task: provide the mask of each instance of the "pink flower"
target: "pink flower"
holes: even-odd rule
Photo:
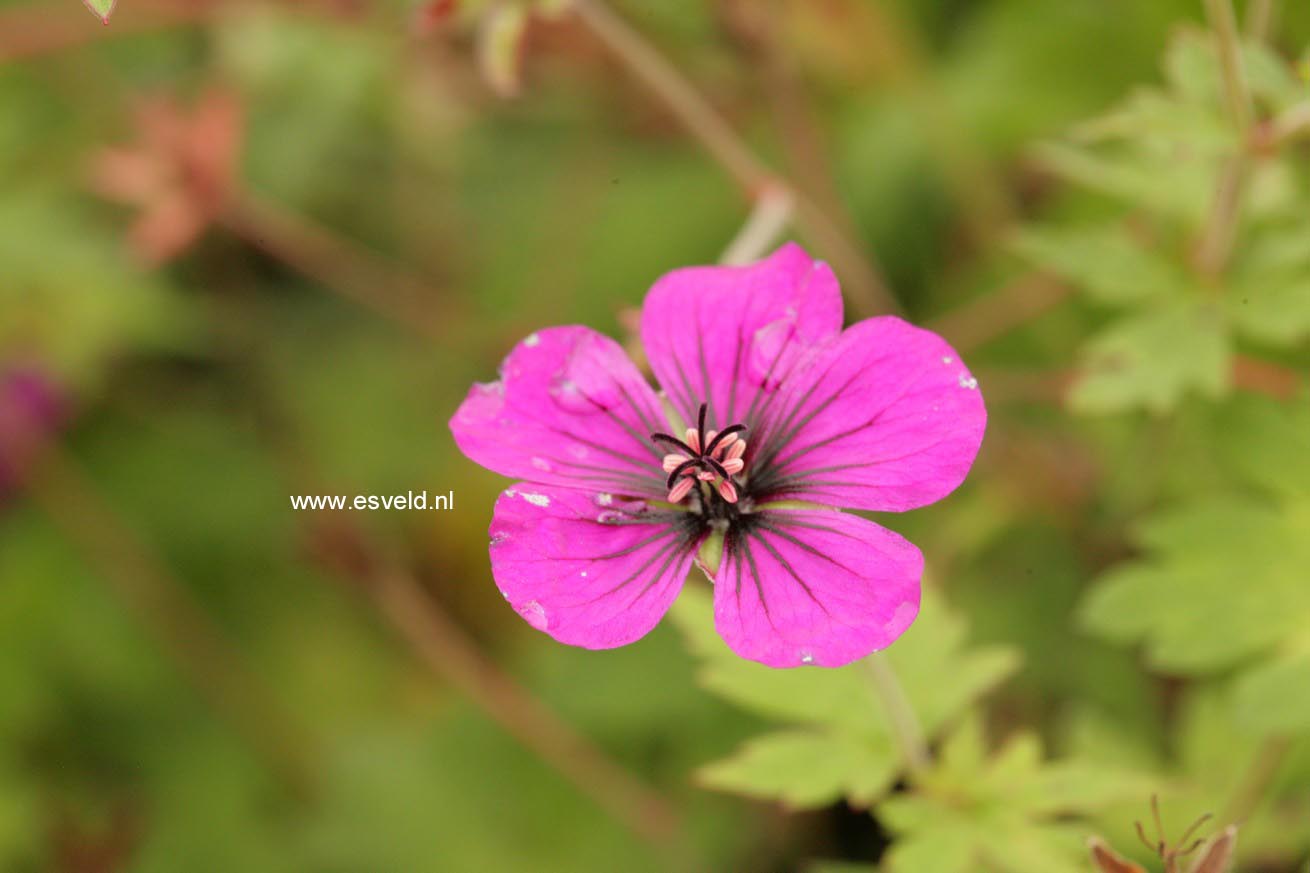
[[[932,503],[956,489],[970,469],[983,437],[986,414],[975,380],[942,338],[890,316],[864,320],[843,331],[840,290],[831,270],[791,244],[749,268],[695,267],[668,273],[649,290],[642,313],[641,338],[662,393],[657,394],[616,342],[583,326],[556,327],[530,335],[508,355],[498,382],[475,385],[449,424],[465,455],[495,472],[522,480],[498,498],[490,531],[493,576],[505,597],[530,624],[564,643],[598,649],[625,645],[647,634],[670,607],[694,560],[713,582],[716,628],[734,652],[770,666],[842,665],[890,645],[917,616],[923,560],[917,548],[891,530],[833,507],[899,512]]]
[[[28,468],[41,449],[58,430],[67,417],[66,405],[61,391],[44,372],[33,366],[11,364],[0,367],[0,501],[21,484],[27,475]]]

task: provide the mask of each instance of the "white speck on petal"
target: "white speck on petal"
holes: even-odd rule
[[[800,661],[802,664],[809,665],[814,663],[815,659],[813,653],[807,650],[802,650],[800,653]]]
[[[580,571],[580,576],[585,578],[588,574],[587,575],[587,571],[583,570],[585,571]]]
[[[544,609],[538,601],[532,600],[516,608],[519,613],[530,625],[539,630],[545,631],[548,626],[548,620]]]
[[[602,506],[608,506],[612,505],[614,498],[612,494],[608,493],[599,493],[596,498],[596,502]]]
[[[944,365],[949,365],[953,363],[954,359],[949,356],[944,356],[941,360]]]
[[[531,460],[531,465],[536,469],[546,472],[550,472],[552,468],[551,464],[545,459],[538,457],[533,457]]]
[[[548,496],[534,493],[523,493],[522,496],[525,501],[535,506],[544,508],[550,506],[550,500]]]
[[[958,382],[961,387],[966,389],[973,390],[977,388],[978,384],[977,380],[966,373],[961,373]]]
[[[530,347],[536,347],[540,342],[540,338],[539,334],[534,332],[524,339],[523,345]]]

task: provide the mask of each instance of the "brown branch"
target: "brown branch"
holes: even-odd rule
[[[1065,283],[1047,274],[1033,273],[1022,277],[996,291],[986,294],[960,306],[929,323],[930,328],[944,337],[960,352],[967,352],[982,346],[1023,325],[1051,309],[1070,296],[1071,288]]]
[[[666,59],[640,34],[600,0],[574,0],[573,8],[580,21],[644,85],[663,102],[666,107],[753,201],[765,190],[789,189],[796,205],[796,223],[803,233],[810,237],[842,277],[853,306],[863,314],[901,310],[872,259],[857,241],[852,241],[814,201],[768,168],[676,67]]]
[[[384,555],[359,529],[337,515],[321,525],[310,527],[311,551],[320,563],[366,592],[388,624],[432,673],[467,697],[506,732],[630,831],[659,850],[676,870],[688,868],[688,847],[683,844],[680,816],[659,792],[625,769],[495,664],[406,567]]]
[[[679,815],[661,795],[624,769],[480,653],[474,643],[410,574],[388,567],[373,576],[371,591],[380,611],[427,666],[470,698],[507,732],[639,837],[662,850],[671,850],[680,827]]]
[[[304,799],[313,794],[312,745],[245,661],[240,652],[154,552],[103,498],[73,459],[54,446],[41,453],[26,483],[28,492],[59,530],[81,553],[89,566],[149,631],[215,711],[233,725],[273,772],[282,778],[294,795]]]
[[[410,329],[434,339],[447,337],[453,320],[448,297],[429,284],[406,273],[393,263],[329,229],[265,199],[247,192],[235,196],[220,216],[220,223],[232,233],[347,299]]]

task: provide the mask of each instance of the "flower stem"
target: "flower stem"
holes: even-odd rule
[[[1231,0],[1206,0],[1207,18],[1217,38],[1225,98],[1230,113],[1239,131],[1244,132],[1250,127],[1252,115],[1251,96],[1247,86],[1241,58],[1241,40],[1232,6]]]
[[[914,774],[925,770],[931,763],[931,756],[921,724],[892,666],[884,653],[874,653],[862,661],[871,684],[885,711],[900,749],[908,772]]]
[[[783,233],[793,217],[794,205],[790,191],[784,188],[767,189],[760,194],[746,222],[721,256],[718,262],[725,265],[739,265],[753,262],[766,255]]]
[[[1292,747],[1292,741],[1285,737],[1275,736],[1267,739],[1257,751],[1251,765],[1236,788],[1224,811],[1222,821],[1230,823],[1239,823],[1247,820],[1259,805],[1267,793]]]
[[[795,203],[795,220],[798,226],[833,263],[846,282],[852,305],[865,315],[901,311],[872,259],[812,200],[765,165],[735,131],[685,77],[637,31],[600,0],[573,0],[573,8],[579,19],[632,74],[658,98],[754,202],[766,192],[779,189],[789,192]]]
[[[1223,270],[1231,254],[1239,220],[1249,161],[1249,135],[1252,122],[1252,102],[1242,65],[1240,36],[1230,0],[1206,0],[1207,16],[1217,39],[1226,103],[1236,131],[1238,144],[1236,153],[1226,161],[1219,177],[1213,206],[1196,253],[1196,265],[1203,275],[1216,278]]]
[[[1253,0],[1247,8],[1246,27],[1247,36],[1259,43],[1267,40],[1272,30],[1275,14],[1275,0]]]

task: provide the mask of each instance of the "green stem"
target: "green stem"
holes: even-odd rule
[[[1252,121],[1252,102],[1242,65],[1240,37],[1230,0],[1206,0],[1207,16],[1217,39],[1226,103],[1237,134],[1238,149],[1225,163],[1218,181],[1214,204],[1197,249],[1196,266],[1204,276],[1215,277],[1221,274],[1231,254],[1237,231],[1249,162],[1248,142]]]
[[[931,756],[922,726],[892,666],[883,653],[874,653],[861,662],[875,692],[883,706],[902,754],[907,771],[911,774],[919,773],[931,766]]]
[[[1248,819],[1265,797],[1292,747],[1292,741],[1285,737],[1275,736],[1267,739],[1257,751],[1251,765],[1234,791],[1223,814],[1222,821],[1238,824]]]
[[[1258,42],[1263,42],[1267,40],[1272,30],[1275,11],[1275,5],[1274,0],[1252,0],[1247,10],[1246,25],[1247,36]]]
[[[1239,131],[1243,133],[1250,127],[1252,115],[1251,97],[1247,86],[1241,58],[1241,40],[1232,6],[1231,0],[1206,0],[1207,18],[1217,38],[1225,96],[1229,111]]]

